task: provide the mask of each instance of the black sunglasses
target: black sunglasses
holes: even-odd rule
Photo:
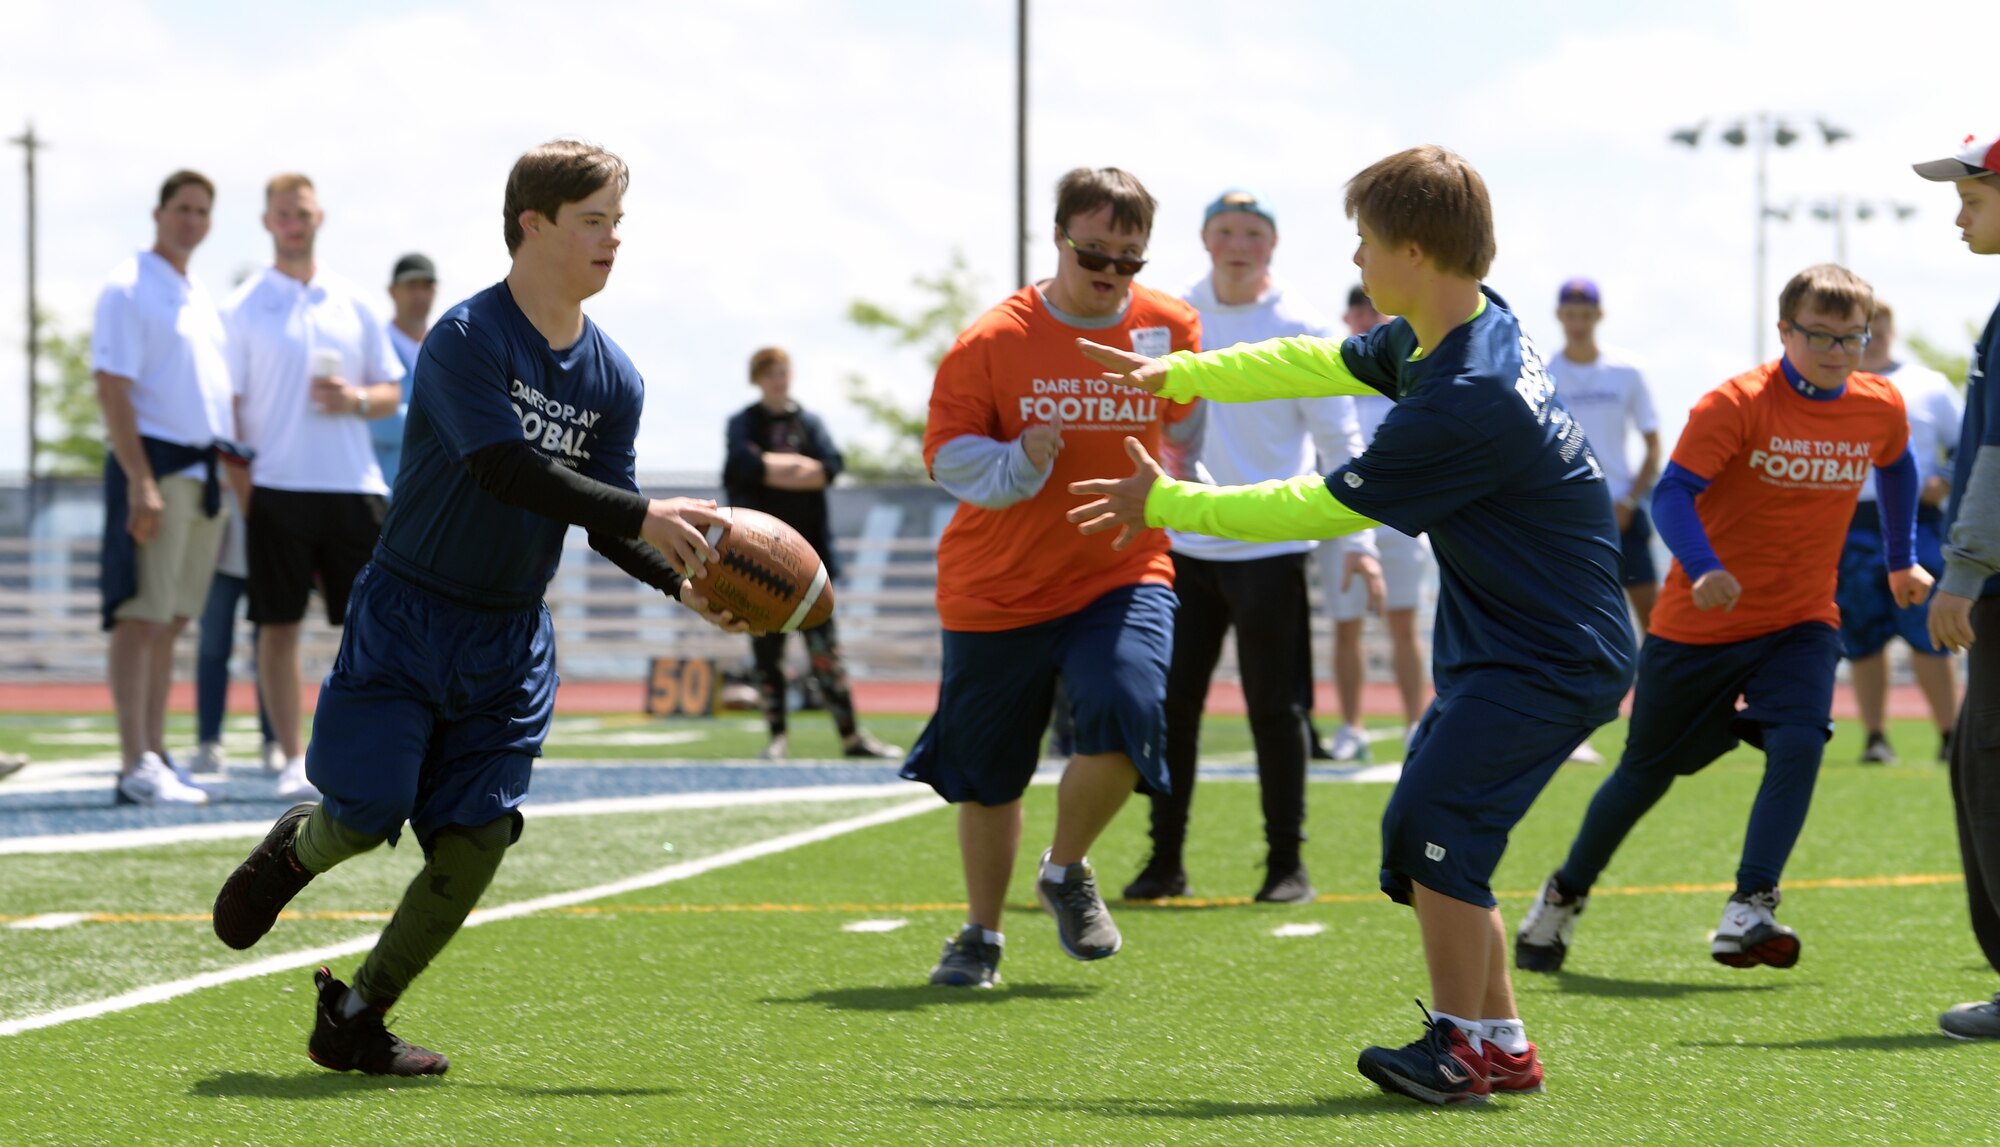
[[[1080,266],[1086,271],[1100,272],[1113,267],[1117,275],[1129,277],[1136,275],[1148,262],[1142,258],[1119,257],[1078,247],[1064,227],[1062,236],[1075,255]]]

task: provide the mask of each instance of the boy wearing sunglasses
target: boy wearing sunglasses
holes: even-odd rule
[[[922,449],[932,477],[961,503],[938,543],[937,606],[944,633],[938,711],[911,751],[901,775],[930,785],[958,807],[958,833],[969,901],[967,921],[930,975],[931,984],[984,988],[995,985],[1004,941],[1001,916],[1023,829],[1022,794],[1035,772],[1058,677],[1074,711],[1074,752],[1059,786],[1053,844],[1042,856],[1036,896],[1056,920],[1062,948],[1079,961],[1109,957],[1122,940],[1105,907],[1084,852],[1138,786],[1166,790],[1164,702],[1176,604],[1166,539],[1158,533],[1125,551],[1113,551],[1064,528],[1065,484],[1109,464],[1128,434],[1158,448],[1168,426],[1182,422],[1191,408],[1100,380],[1075,345],[1081,333],[1152,355],[1199,347],[1200,323],[1194,307],[1131,281],[1144,263],[1156,203],[1136,178],[1116,168],[1071,170],[1060,182],[1052,238],[1059,261],[1054,277],[1024,287],[972,323],[938,365]]]
[[[1891,592],[1900,607],[1924,601],[1932,580],[1914,558],[1919,479],[1902,395],[1890,380],[1859,370],[1875,305],[1870,285],[1843,267],[1823,263],[1794,275],[1778,300],[1783,356],[1728,381],[1697,401],[1653,497],[1654,520],[1674,559],[1641,651],[1628,738],[1621,762],[1598,790],[1564,864],[1549,878],[1516,936],[1516,963],[1524,971],[1559,971],[1590,890],[1627,834],[1679,776],[1692,775],[1745,740],[1766,753],[1766,770],[1751,812],[1735,885],[1711,942],[1712,959],[1731,967],[1793,967],[1802,947],[1795,931],[1775,921],[1779,879],[1806,817],[1826,739],[1840,642],[1835,587],[1847,527],[1863,482],[1875,481]]]

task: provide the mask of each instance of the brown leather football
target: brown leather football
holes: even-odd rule
[[[834,596],[828,572],[819,554],[794,528],[772,515],[750,509],[723,506],[717,512],[732,519],[729,526],[709,526],[706,537],[720,559],[707,565],[705,573],[692,581],[708,601],[765,632],[789,632],[821,625],[833,615]]]

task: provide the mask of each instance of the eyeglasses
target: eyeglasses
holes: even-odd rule
[[[1118,275],[1128,277],[1136,275],[1148,262],[1142,258],[1121,257],[1079,247],[1064,228],[1061,233],[1065,241],[1074,253],[1080,266],[1086,271],[1100,272],[1112,267]]]
[[[1865,331],[1860,333],[1840,335],[1806,328],[1788,321],[1789,328],[1803,337],[1808,348],[1813,351],[1822,352],[1838,348],[1844,352],[1855,355],[1861,355],[1872,340],[1872,333]]]

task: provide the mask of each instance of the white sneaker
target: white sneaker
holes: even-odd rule
[[[29,758],[26,754],[0,753],[0,780],[9,776],[25,767],[29,762]]]
[[[219,741],[202,741],[190,759],[190,772],[199,775],[219,775],[224,771],[225,759],[224,749]]]
[[[787,758],[789,750],[787,734],[776,734],[759,754],[763,760],[781,760]]]
[[[171,804],[205,805],[209,799],[208,792],[182,782],[157,754],[148,752],[143,754],[131,772],[119,777],[116,788],[118,803],[148,805]]]
[[[1342,762],[1359,761],[1364,762],[1370,759],[1370,746],[1368,740],[1358,727],[1343,724],[1336,733],[1333,739],[1331,751],[1333,760]]]
[[[263,767],[266,772],[274,774],[281,773],[285,768],[287,760],[281,745],[275,741],[266,741],[263,746],[261,757]]]
[[[1795,931],[1775,921],[1774,913],[1782,898],[1779,889],[1771,888],[1731,896],[1711,943],[1711,954],[1716,961],[1729,966],[1745,968],[1765,965],[1777,968],[1789,968],[1797,964],[1802,944]]]
[[[1589,896],[1583,895],[1565,898],[1558,887],[1556,876],[1552,874],[1529,909],[1518,930],[1515,942],[1515,966],[1525,971],[1553,973],[1561,969],[1579,917],[1587,907]]]
[[[1578,745],[1566,759],[1570,762],[1588,765],[1604,765],[1604,757],[1586,740]]]
[[[304,757],[288,761],[278,776],[277,795],[279,799],[291,802],[308,801],[319,801],[322,795],[307,778]]]

